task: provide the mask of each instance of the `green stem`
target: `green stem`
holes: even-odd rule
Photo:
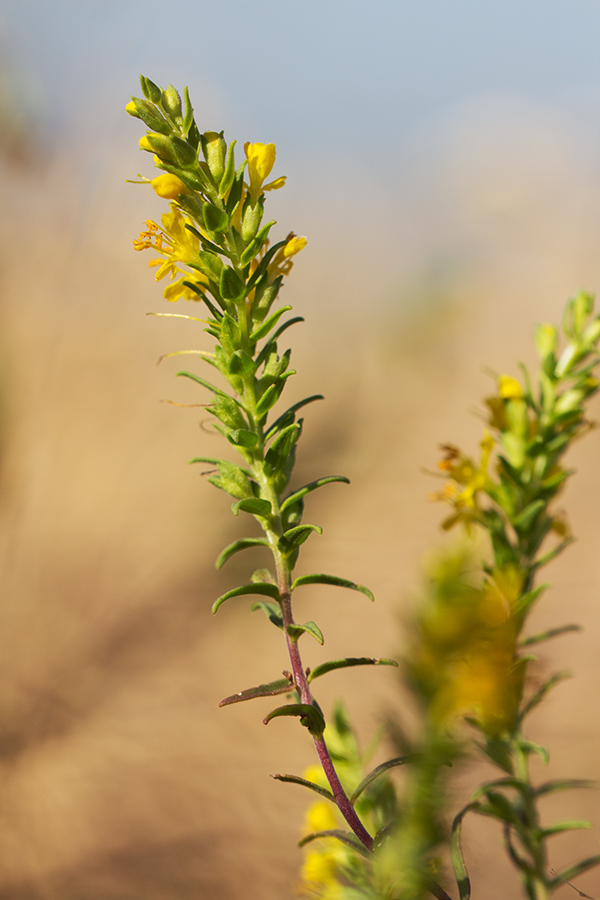
[[[256,416],[256,393],[254,376],[248,376],[244,382],[244,402],[249,413],[250,425],[258,437],[253,472],[260,487],[260,496],[270,502],[272,512],[270,518],[260,520],[271,550],[275,565],[277,586],[279,590],[284,632],[295,685],[302,704],[315,705],[301,657],[297,638],[290,636],[290,628],[294,623],[292,605],[291,572],[287,557],[279,548],[278,542],[283,532],[283,528],[279,496],[264,470],[264,431]],[[315,747],[338,808],[349,826],[364,846],[373,851],[374,843],[355,811],[339,779],[325,740],[322,735],[312,735]],[[240,320],[247,319],[240,308]]]
[[[528,754],[521,749],[517,743],[518,738],[513,741],[513,757],[516,775],[522,786],[521,794],[523,805],[523,824],[521,830],[523,840],[527,847],[531,859],[532,873],[524,875],[524,883],[530,900],[548,900],[550,894],[546,877],[547,865],[547,859],[544,836],[539,837],[540,825],[535,795],[530,778]]]

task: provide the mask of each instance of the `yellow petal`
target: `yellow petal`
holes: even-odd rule
[[[302,250],[307,245],[307,239],[303,236],[293,236],[287,243],[283,249],[283,254],[285,258],[290,258]]]
[[[174,174],[164,173],[151,180],[151,185],[158,196],[165,199],[177,200],[180,194],[189,194],[190,192],[184,183]]]

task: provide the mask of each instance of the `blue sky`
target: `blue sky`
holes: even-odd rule
[[[286,189],[269,198],[271,213],[283,226],[309,235],[309,247],[298,270],[298,286],[320,283],[322,296],[360,300],[363,291],[353,271],[357,262],[368,271],[371,296],[397,296],[401,280],[419,278],[420,269],[497,253],[501,269],[538,266],[571,243],[575,283],[597,284],[596,253],[586,249],[597,241],[600,181],[600,0],[370,0],[306,0],[302,4],[255,0],[3,0],[0,4],[0,52],[14,75],[14,95],[44,123],[36,140],[48,156],[69,146],[72,180],[81,197],[82,222],[119,207],[124,240],[147,215],[158,215],[154,197],[123,183],[142,169],[148,175],[148,158],[136,150],[141,126],[122,111],[130,95],[138,93],[140,71],[160,84],[189,85],[200,130],[224,129],[228,139],[276,142],[279,156],[275,173],[290,176]],[[538,223],[542,220],[557,224],[552,241]]]
[[[61,131],[84,110],[107,128],[119,119],[122,100],[135,90],[140,70],[159,82],[189,83],[199,105],[237,132],[269,133],[278,144],[304,153],[320,140],[328,152],[360,157],[378,140],[385,155],[393,155],[420,121],[470,95],[499,91],[553,103],[568,103],[571,96],[585,96],[600,80],[600,2],[593,0],[373,0],[369,5],[353,0],[308,0],[300,4],[268,0],[172,1],[130,0],[5,0],[0,8],[0,45],[18,72],[28,71],[47,118]]]

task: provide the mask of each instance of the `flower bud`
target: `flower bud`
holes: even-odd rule
[[[161,95],[161,89],[153,82],[148,78],[142,75],[140,77],[141,88],[145,98],[154,104],[160,103]]]
[[[163,135],[167,135],[171,133],[171,127],[162,114],[149,100],[132,97],[131,101],[126,105],[126,110],[129,114],[141,119],[146,124],[148,128]]]
[[[219,133],[209,131],[201,135],[201,142],[203,154],[208,165],[209,170],[217,185],[219,185],[223,176],[225,169],[225,165],[227,145],[223,137],[223,132]]]
[[[557,332],[555,327],[549,324],[541,324],[537,326],[535,333],[535,341],[538,354],[542,362],[549,356],[555,353],[557,346]]]
[[[157,155],[161,161],[176,166],[179,162],[174,152],[171,139],[161,134],[149,133],[139,141],[141,149],[149,150]]]
[[[169,85],[167,89],[161,93],[161,101],[163,109],[173,118],[180,120],[182,119],[182,107],[180,95],[172,85]]]
[[[139,119],[140,117],[135,103],[132,100],[126,104],[125,110],[128,114]]]
[[[164,173],[151,180],[151,185],[158,196],[164,199],[174,200],[178,200],[180,194],[186,194],[190,191],[183,182],[176,176],[170,173]]]
[[[249,195],[244,204],[242,215],[241,231],[242,239],[246,242],[251,241],[258,232],[263,217],[264,205],[263,200],[260,198],[253,204]]]

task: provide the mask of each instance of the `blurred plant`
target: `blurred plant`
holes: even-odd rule
[[[186,89],[183,102],[172,85],[164,90],[142,76],[142,98],[132,98],[126,110],[150,129],[140,142],[163,174],[143,180],[171,204],[160,225],[149,219],[134,248],[155,251],[156,280],[169,278],[164,297],[203,302],[207,316],[181,316],[202,324],[215,341],[215,352],[193,351],[222,376],[226,390],[189,371],[178,372],[214,395],[206,410],[217,419],[215,427],[244,463],[202,456],[191,461],[211,466],[208,480],[233,498],[232,512],[252,516],[263,533],[236,540],[219,554],[217,568],[243,549],[266,547],[274,569],[258,568],[247,583],[226,592],[214,602],[213,613],[232,597],[258,595],[253,606],[284,634],[291,670],[274,680],[226,697],[221,706],[261,697],[286,695],[289,701],[263,718],[296,717],[310,733],[322,768],[300,775],[276,775],[279,780],[303,785],[320,797],[309,812],[301,890],[305,895],[336,900],[416,900],[427,895],[450,900],[438,881],[447,834],[446,767],[470,749],[484,755],[500,772],[500,777],[482,785],[455,818],[449,843],[461,900],[472,894],[460,844],[461,823],[468,811],[495,818],[502,824],[507,852],[520,873],[526,898],[544,900],[558,885],[600,862],[595,856],[556,874],[547,868],[547,838],[588,823],[565,822],[545,828],[540,822],[538,802],[544,795],[582,784],[572,780],[532,785],[528,766],[532,753],[547,759],[547,752],[524,735],[523,722],[564,674],[554,675],[531,692],[525,676],[535,657],[522,649],[574,628],[570,624],[528,638],[522,635],[528,614],[547,586],[534,584],[538,571],[571,542],[566,521],[552,506],[570,473],[560,463],[571,442],[586,430],[585,404],[599,387],[594,377],[600,326],[590,295],[582,293],[568,303],[563,326],[567,347],[558,355],[558,329],[541,325],[536,337],[540,363],[535,389],[524,367],[523,382],[500,375],[496,394],[487,399],[486,426],[478,462],[447,444],[440,467],[447,483],[435,497],[453,508],[443,527],[462,526],[473,549],[438,560],[426,598],[414,620],[411,646],[402,669],[420,713],[416,736],[409,738],[397,724],[390,727],[401,754],[367,771],[374,746],[362,754],[344,707],[338,704],[328,724],[311,690],[314,680],[338,668],[396,663],[368,657],[329,660],[308,671],[302,663],[299,643],[305,634],[323,644],[323,634],[315,622],[296,623],[291,600],[297,587],[331,584],[372,596],[368,588],[340,576],[321,573],[293,576],[302,544],[321,527],[303,522],[304,497],[325,484],[349,481],[343,476],[326,476],[289,490],[303,420],[296,413],[321,395],[306,397],[276,416],[273,411],[291,375],[290,350],[278,353],[278,340],[300,317],[281,319],[292,307],[273,308],[281,286],[307,239],[292,234],[271,245],[272,220],[263,224],[265,192],[283,187],[283,176],[268,181],[275,163],[275,145],[247,142],[241,163],[220,132],[199,132]],[[483,564],[471,564],[477,532],[485,534],[491,549]],[[390,777],[391,770],[407,762],[400,800]],[[554,548],[542,547],[551,533],[559,537]]]

